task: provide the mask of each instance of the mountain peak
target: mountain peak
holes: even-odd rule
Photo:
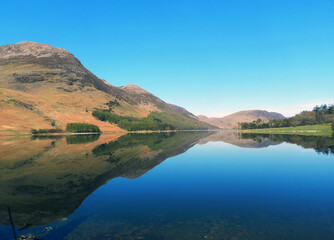
[[[34,44],[35,45],[42,44],[44,43],[39,43],[26,40],[22,41],[21,41],[16,44]],[[49,44],[44,44],[47,45]]]
[[[128,84],[121,87],[121,88],[125,90],[131,91],[139,94],[143,94],[150,93],[148,92],[142,88],[134,84]]]
[[[21,57],[33,56],[37,58],[46,57],[58,56],[59,57],[67,57],[72,54],[67,51],[61,48],[57,47],[53,47],[47,44],[39,43],[28,41],[22,41],[16,44],[11,44],[0,46],[0,59],[10,59],[14,58]]]

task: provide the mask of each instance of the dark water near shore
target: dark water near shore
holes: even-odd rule
[[[47,240],[60,239],[170,239],[177,240],[218,239],[239,240],[246,239],[334,239],[334,144],[334,138],[303,136],[269,135],[240,135],[230,131],[220,132],[193,132],[87,136],[51,137],[39,137],[32,139],[16,139],[0,138],[0,239],[14,239],[6,206],[10,207],[18,236],[30,234]],[[52,227],[48,232],[44,227]]]

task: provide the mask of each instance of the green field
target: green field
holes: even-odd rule
[[[331,124],[323,124],[321,125],[311,125],[294,127],[276,128],[255,129],[253,129],[241,130],[242,133],[252,133],[281,134],[287,134],[302,135],[323,136],[332,136],[333,132],[331,126]]]

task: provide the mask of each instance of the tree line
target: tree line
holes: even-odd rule
[[[67,123],[66,130],[67,132],[78,133],[90,132],[99,133],[101,132],[98,126],[94,125],[95,124],[81,123]]]
[[[171,112],[152,112],[146,117],[140,118],[129,116],[122,116],[106,111],[99,110],[95,110],[91,113],[94,117],[102,121],[107,121],[111,123],[117,124],[119,127],[128,131],[149,130],[157,131],[158,130],[185,130],[208,129],[203,123],[193,121],[179,114]]]
[[[58,128],[54,129],[31,129],[31,134],[35,135],[39,134],[43,134],[62,133],[66,132],[77,133],[85,133],[90,132],[99,133],[101,132],[98,126],[94,125],[95,124],[81,123],[67,123],[67,125],[65,131],[61,129]]]
[[[330,105],[323,105],[314,107],[312,111],[304,111],[298,114],[293,117],[282,119],[273,119],[265,122],[260,119],[255,120],[257,121],[250,122],[246,122],[238,123],[240,129],[244,130],[249,129],[257,129],[272,128],[293,127],[309,125],[314,125],[321,124],[332,123],[332,127],[334,130],[334,104]]]

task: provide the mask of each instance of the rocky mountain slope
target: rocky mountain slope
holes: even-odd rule
[[[238,122],[250,122],[258,120],[256,119],[260,119],[265,122],[266,122],[272,119],[281,119],[285,118],[282,114],[274,112],[270,112],[263,110],[249,110],[245,111],[240,111],[224,117],[220,118],[209,118],[205,116],[201,115],[197,116],[200,120],[207,123],[218,127],[224,129],[232,129],[237,127]]]
[[[209,126],[201,122],[193,115],[183,108],[166,103],[154,95],[135,85],[126,85],[122,87],[115,87],[97,77],[85,68],[78,59],[64,49],[52,47],[46,44],[24,41],[17,44],[6,45],[0,46],[0,131],[9,130],[29,130],[33,128],[64,128],[68,122],[83,122],[98,125],[102,131],[122,131],[117,125],[95,119],[91,112],[97,109],[111,112],[118,115],[141,118],[146,117],[152,112],[172,113],[173,117],[181,121],[190,122],[198,128],[205,128]]]

